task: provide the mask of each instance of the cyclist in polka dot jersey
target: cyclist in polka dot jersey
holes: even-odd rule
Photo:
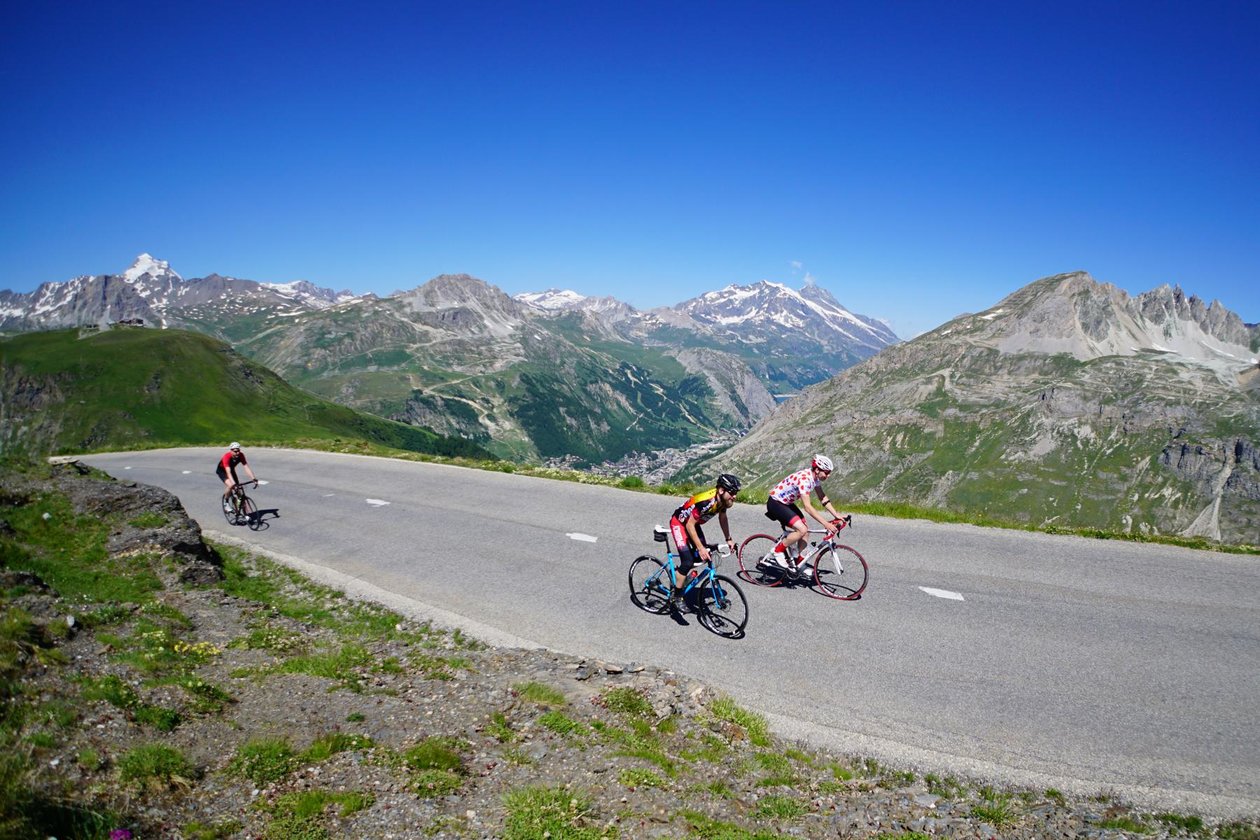
[[[833,464],[826,455],[814,455],[810,467],[793,473],[782,480],[771,490],[767,503],[767,516],[779,522],[788,533],[762,562],[773,562],[788,571],[799,575],[808,571],[793,565],[788,555],[798,555],[804,543],[793,552],[793,548],[797,543],[807,539],[809,527],[797,502],[804,506],[806,513],[823,525],[829,538],[838,530],[832,520],[825,519],[812,503],[811,494],[815,492],[823,508],[836,520],[841,519],[821,485],[833,470]]]

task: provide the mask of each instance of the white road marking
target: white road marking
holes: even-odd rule
[[[269,481],[265,480],[259,480],[258,483],[260,486],[269,484]]]
[[[189,470],[184,470],[183,469],[182,474],[186,475],[191,474],[191,471]]]
[[[940,598],[952,600],[963,601],[964,599],[963,594],[946,590],[924,587],[920,586],[919,589],[929,595]]]
[[[364,501],[369,504],[375,506],[386,506],[390,504],[389,502],[384,500],[374,499],[369,498]]]
[[[597,537],[581,533],[566,533],[566,536],[574,540],[594,543],[597,542]]]

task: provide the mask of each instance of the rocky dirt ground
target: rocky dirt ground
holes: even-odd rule
[[[354,601],[262,559],[228,547],[209,548],[175,499],[159,489],[108,481],[64,467],[45,476],[6,476],[0,518],[5,705],[0,835],[16,837],[185,838],[773,838],[1098,838],[1187,836],[1258,840],[1256,823],[1221,823],[1186,814],[1149,814],[1106,799],[1077,799],[1055,791],[998,790],[964,779],[921,776],[851,756],[827,755],[775,737],[760,719],[710,687],[646,664],[581,661],[547,652],[497,648]],[[82,591],[147,572],[149,588],[129,601],[85,597]],[[64,563],[87,562],[92,582],[66,576]]]

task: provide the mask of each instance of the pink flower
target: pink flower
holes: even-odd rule
[[[109,840],[132,840],[133,836],[132,831],[125,829],[113,829],[109,835]]]

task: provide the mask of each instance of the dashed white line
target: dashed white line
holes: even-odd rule
[[[375,506],[385,506],[390,504],[389,502],[384,500],[374,499],[369,498],[365,500],[367,504]]]
[[[588,542],[592,543],[597,542],[598,537],[580,533],[566,533],[566,536],[573,540]]]
[[[920,586],[919,589],[929,595],[944,599],[961,601],[965,600],[962,594],[951,591]]]

